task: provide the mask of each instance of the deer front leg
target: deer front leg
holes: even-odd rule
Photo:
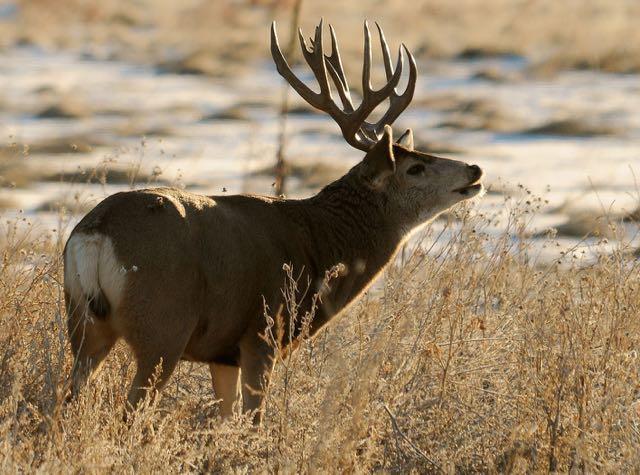
[[[238,386],[240,367],[216,363],[209,363],[215,397],[220,400],[220,414],[224,419],[232,416],[234,412],[234,405],[239,399],[239,388]]]
[[[260,339],[257,334],[240,346],[240,359],[243,407],[244,413],[253,412],[253,421],[254,425],[260,425],[262,417],[262,404],[265,392],[268,386],[271,373],[273,368],[274,358],[274,352],[272,348]]]

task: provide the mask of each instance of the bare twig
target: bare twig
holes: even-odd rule
[[[279,119],[279,126],[278,147],[276,155],[275,175],[274,192],[276,196],[280,196],[284,194],[285,190],[286,170],[286,129],[289,106],[289,86],[285,83],[282,93],[282,99]],[[290,29],[289,39],[286,48],[286,55],[291,58],[295,51],[295,46],[296,32],[298,29],[302,0],[296,0],[293,7]]]

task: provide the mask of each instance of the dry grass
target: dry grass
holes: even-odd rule
[[[142,172],[137,164],[129,164],[125,167],[116,168],[107,163],[103,163],[95,167],[91,167],[83,168],[79,167],[74,171],[49,174],[41,177],[41,181],[48,181],[68,183],[115,184],[127,184],[132,187],[136,184],[143,184],[151,186],[168,186],[175,183],[160,177],[161,172],[159,169],[153,170],[149,173]]]
[[[299,180],[301,186],[305,188],[318,189],[329,183],[331,183],[345,174],[347,170],[344,166],[333,165],[325,161],[314,161],[311,163],[287,163],[285,173],[289,177]],[[252,174],[255,176],[266,176],[273,177],[275,173],[275,166],[270,166],[263,169],[257,170]]]
[[[464,218],[462,229],[446,244],[442,235],[429,234],[424,242],[444,245],[438,253],[406,250],[404,266],[390,268],[378,290],[362,300],[312,342],[305,342],[289,359],[277,365],[275,377],[266,398],[266,420],[262,428],[252,432],[244,420],[218,421],[207,372],[202,366],[184,362],[158,403],[142,409],[129,425],[122,420],[122,407],[133,364],[125,346],[117,347],[94,382],[69,406],[62,403],[70,361],[63,321],[59,232],[41,237],[3,221],[0,254],[0,462],[4,471],[156,472],[292,472],[296,471],[471,472],[634,472],[640,467],[640,389],[638,385],[640,332],[640,280],[637,260],[622,250],[583,268],[568,253],[561,264],[533,267],[526,245],[507,235],[501,238],[485,236],[481,218]],[[515,211],[510,234],[517,234],[523,227]]]
[[[0,210],[13,210],[17,208],[18,207],[18,203],[16,201],[9,197],[0,197]]]
[[[141,170],[146,144],[146,136],[141,140],[140,146],[129,149],[114,148],[111,156],[105,156],[102,161],[92,166],[78,166],[74,169],[65,171],[53,171],[54,167],[43,165],[41,161],[34,164],[29,158],[57,154],[86,154],[103,145],[100,140],[82,136],[68,136],[42,140],[31,145],[13,143],[0,147],[0,188],[27,188],[39,182],[81,183],[94,184],[119,184],[157,186],[184,186],[179,180],[162,177],[162,170],[157,166],[149,170]],[[119,155],[128,151],[134,151],[140,154],[140,160],[118,162]],[[44,204],[40,209],[50,211],[56,207],[57,198]],[[135,125],[119,131],[120,133],[135,132]],[[155,129],[156,134],[168,133],[162,129]],[[152,135],[155,130],[145,129]],[[84,210],[83,206],[73,209]]]
[[[626,221],[631,222],[640,223],[640,205],[637,207],[631,212],[627,215],[622,218]]]
[[[66,213],[79,214],[84,215],[97,205],[98,201],[95,197],[85,197],[80,192],[72,196],[69,194],[63,194],[56,198],[48,200],[37,207],[36,212],[52,212],[65,214]]]
[[[83,154],[91,152],[95,147],[104,146],[104,141],[96,137],[85,135],[68,135],[48,138],[28,144],[11,143],[0,147],[0,157],[7,161],[34,155],[43,155],[66,154],[78,153]]]
[[[221,110],[210,114],[205,116],[200,120],[207,121],[250,121],[250,116],[245,106],[239,105],[234,105]]]
[[[582,118],[564,119],[552,120],[539,126],[521,131],[526,134],[543,135],[572,136],[582,137],[622,135],[625,132],[620,127],[616,127],[610,124],[599,124],[594,121],[586,120]]]
[[[123,422],[122,411],[134,364],[125,345],[117,346],[96,378],[73,404],[63,404],[71,361],[65,332],[60,261],[63,229],[42,234],[33,226],[0,220],[0,466],[3,472],[231,472],[371,472],[634,472],[640,468],[640,320],[640,275],[637,256],[623,248],[584,267],[569,253],[551,266],[532,263],[526,242],[512,238],[525,232],[517,210],[509,231],[501,238],[484,235],[484,220],[465,216],[460,230],[445,244],[443,235],[427,234],[425,242],[440,251],[427,253],[409,246],[402,266],[391,267],[374,290],[313,341],[303,343],[290,358],[279,363],[266,399],[266,419],[263,428],[253,432],[245,419],[219,422],[207,370],[201,365],[182,363],[160,400],[140,410],[131,423]],[[530,56],[542,71],[571,67],[597,67],[614,71],[640,70],[639,6],[626,0],[576,2],[493,0],[489,2],[426,0],[410,3],[410,13],[420,19],[420,28],[407,28],[407,1],[387,1],[361,0],[353,2],[305,2],[302,13],[306,32],[321,15],[336,25],[347,64],[360,68],[362,18],[380,18],[393,44],[402,37],[419,56],[465,57],[513,52]],[[270,18],[286,19],[287,1],[217,2],[21,0],[17,21],[0,24],[0,47],[25,42],[157,65],[160,69],[183,73],[237,76],[237,69],[267,56],[267,31]],[[87,152],[103,144],[89,137],[65,137],[23,148],[11,145],[0,150],[0,186],[26,186],[38,177],[23,162],[28,154]],[[458,98],[431,98],[458,120],[454,126],[512,131],[514,121],[493,105],[472,101],[460,112]],[[116,183],[163,182],[155,172],[145,175],[135,167],[124,170],[86,170],[48,177],[57,181]],[[308,186],[317,186],[342,173],[337,168],[293,166],[291,172]],[[39,112],[49,117],[80,117],[93,112],[61,102]],[[89,205],[76,197],[47,202],[47,210],[63,213],[86,210]],[[242,106],[208,119],[243,120],[249,116]],[[575,236],[593,233],[598,222],[573,223]],[[127,124],[128,135],[141,135],[138,124]],[[488,70],[485,80],[503,80]],[[599,234],[609,237],[608,224]]]
[[[609,71],[628,72],[640,70],[640,34],[637,28],[640,4],[627,0],[552,1],[492,0],[488,1],[464,0],[456,2],[445,0],[388,0],[382,6],[378,0],[360,0],[351,2],[304,2],[301,14],[302,25],[308,32],[321,16],[336,25],[346,57],[360,56],[362,40],[359,25],[364,18],[381,20],[394,44],[400,37],[421,57],[449,57],[468,58],[515,53],[532,58],[536,71],[546,73],[568,68],[597,68]],[[215,2],[195,1],[144,0],[133,3],[125,0],[110,0],[98,3],[79,0],[20,0],[16,20],[0,23],[0,48],[19,43],[31,43],[47,47],[79,49],[97,57],[123,59],[159,65],[161,70],[185,73],[235,76],[253,60],[267,57],[268,25],[273,18],[280,20],[283,29],[290,12],[292,2],[287,0],[249,1],[220,0]],[[409,18],[418,20],[407,29]],[[346,65],[360,63],[349,58]]]
[[[417,136],[415,139],[415,149],[428,153],[438,155],[463,155],[466,151],[466,149],[448,142],[439,141],[425,140]]]
[[[444,120],[437,126],[448,128],[474,130],[484,130],[501,133],[517,133],[533,135],[543,135],[577,137],[610,136],[622,136],[626,132],[623,127],[595,118],[563,118],[553,119],[533,127],[525,127],[526,119],[507,109],[498,102],[483,98],[467,99],[452,94],[430,95],[415,102],[425,108],[445,112]]]
[[[36,179],[38,174],[25,163],[25,158],[28,153],[16,148],[9,148],[5,149],[0,149],[0,187],[7,188],[23,187],[28,185]]]
[[[519,79],[519,74],[515,73],[509,73],[493,67],[487,67],[480,70],[472,76],[472,78],[492,83],[502,83],[512,81]]]
[[[587,236],[591,236],[607,238],[615,238],[620,231],[616,228],[621,218],[613,216],[608,216],[601,213],[589,212],[579,212],[577,213],[569,213],[568,219],[563,223],[555,227],[557,234],[563,236],[567,236],[579,238],[583,238]]]
[[[502,108],[499,103],[492,102],[484,99],[461,100],[457,105],[450,109],[445,120],[438,127],[443,127],[457,129],[480,130],[487,130],[495,132],[509,133],[517,131],[521,126],[522,120]],[[446,102],[446,98],[442,103]]]
[[[44,106],[40,111],[35,114],[35,117],[41,119],[81,119],[91,115],[91,111],[87,105],[79,101],[75,98],[70,98],[66,97],[57,101],[53,101],[48,105]]]

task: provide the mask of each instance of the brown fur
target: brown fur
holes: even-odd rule
[[[309,329],[313,335],[364,290],[392,257],[408,232],[468,195],[454,189],[474,184],[481,176],[481,169],[455,161],[434,157],[393,144],[390,129],[370,153],[348,173],[309,199],[291,200],[247,195],[206,197],[171,188],[160,188],[119,193],[105,199],[78,224],[71,235],[101,235],[110,237],[125,284],[120,302],[109,301],[110,312],[103,321],[88,319],[85,303],[75,303],[71,290],[76,276],[64,274],[72,348],[76,357],[75,392],[120,336],[132,347],[139,367],[128,400],[134,406],[142,396],[156,365],[162,360],[162,372],[158,385],[162,388],[180,359],[240,367],[244,410],[259,410],[262,397],[258,390],[266,384],[273,364],[274,349],[260,336],[265,332],[264,304],[273,317],[278,312],[285,330],[280,342],[285,348],[290,337],[297,336],[300,326],[292,323],[283,308],[284,263],[299,277],[301,295],[311,285],[300,303],[299,316],[310,310],[311,301],[328,270],[341,263],[346,271],[331,281]],[[407,170],[418,163],[426,170],[421,176],[407,175]],[[77,332],[79,327],[83,327],[81,344]],[[294,335],[288,335],[288,328],[294,328]]]

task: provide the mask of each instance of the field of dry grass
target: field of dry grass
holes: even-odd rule
[[[403,253],[403,262],[385,272],[380,285],[321,334],[278,365],[266,399],[266,419],[262,428],[253,431],[245,419],[220,422],[206,367],[183,362],[158,402],[141,408],[130,423],[124,422],[122,407],[134,364],[125,346],[116,348],[92,384],[71,405],[62,403],[71,361],[65,334],[61,290],[60,231],[39,231],[7,222],[0,250],[0,464],[3,472],[103,472],[217,472],[378,471],[401,472],[524,472],[631,473],[640,467],[640,388],[638,384],[640,335],[640,274],[637,261],[624,248],[585,267],[569,253],[552,265],[538,266],[526,245],[511,238],[523,229],[523,219],[538,205],[511,201],[510,233],[498,239],[482,232],[491,217],[462,215],[462,226],[450,240],[427,230],[424,241],[440,251],[427,253],[410,245]]]
[[[561,2],[550,0],[467,0],[452,2],[445,0],[390,1],[359,0],[351,2],[302,2],[301,25],[309,32],[321,16],[335,25],[346,57],[360,56],[362,40],[360,25],[363,19],[381,20],[389,38],[402,38],[419,57],[466,57],[513,54],[529,57],[536,72],[549,73],[565,68],[598,69],[614,72],[636,72],[640,70],[640,34],[637,28],[640,4],[632,0],[573,0]],[[281,29],[287,30],[293,0],[260,0],[203,2],[196,0],[177,2],[158,0],[88,2],[83,0],[19,0],[15,22],[0,22],[0,47],[8,48],[16,44],[34,44],[50,48],[74,49],[99,58],[114,58],[157,65],[161,70],[231,77],[253,60],[267,57],[267,27],[273,18],[281,21]]]
[[[497,207],[458,209],[425,230],[421,245],[412,240],[374,288],[312,341],[305,341],[289,358],[280,360],[267,395],[263,427],[253,430],[247,417],[221,422],[207,367],[183,361],[160,398],[140,408],[132,419],[123,420],[125,397],[136,365],[125,344],[116,347],[95,379],[73,403],[65,403],[71,359],[65,324],[61,253],[69,227],[103,195],[75,185],[135,187],[178,183],[193,189],[197,183],[156,172],[156,156],[185,139],[169,125],[136,122],[136,113],[157,114],[148,95],[144,105],[114,110],[109,100],[96,104],[71,91],[42,86],[6,117],[5,122],[63,121],[55,133],[24,140],[19,135],[4,136],[0,152],[0,260],[0,472],[252,472],[575,473],[632,473],[640,471],[640,251],[625,244],[624,224],[640,222],[640,207],[631,213],[558,210],[568,221],[534,233],[526,226],[551,209],[521,185],[501,184],[496,173],[486,178]],[[491,84],[514,84],[575,68],[621,73],[640,72],[640,3],[632,0],[414,0],[358,0],[351,2],[303,2],[301,23],[308,35],[321,15],[336,26],[349,78],[360,75],[363,18],[380,19],[389,39],[405,41],[421,60],[517,55],[528,59],[523,70],[479,70],[477,78]],[[0,55],[27,45],[68,52],[106,64],[112,59],[147,67],[155,82],[172,73],[193,74],[215,86],[219,77],[229,84],[259,70],[268,57],[268,25],[274,17],[285,39],[293,0],[135,0],[17,0],[8,21],[0,4]],[[632,146],[633,116],[618,123],[600,119],[587,99],[607,103],[613,96],[579,95],[587,112],[541,118],[541,125],[530,124],[516,103],[440,89],[416,97],[414,104],[444,114],[430,126],[421,115],[414,121],[421,149],[469,159],[469,145],[434,133],[446,129],[574,138],[613,137]],[[236,126],[252,119],[250,104],[278,110],[272,96],[259,89],[259,96],[234,95],[235,101],[210,110],[197,103],[171,103],[173,115],[183,106],[194,109],[189,126]],[[306,162],[292,155],[286,171],[306,194],[341,175],[348,165],[320,160],[333,138],[321,127],[315,131],[327,137],[321,148],[312,139]],[[99,116],[132,116],[101,134],[64,127]],[[227,170],[271,183],[272,165],[247,169],[235,165]],[[617,157],[599,151],[603,189],[621,180],[607,171]],[[238,151],[238,160],[264,153],[272,136],[256,137],[256,151]],[[510,156],[496,155],[496,169],[526,160],[519,148]],[[154,136],[153,146],[120,150],[119,143]],[[184,163],[209,179],[214,175],[196,160]],[[539,259],[543,247],[556,249],[558,260]],[[600,254],[600,244],[608,239],[615,250]],[[54,168],[55,157],[64,157],[70,166]],[[579,156],[571,162],[579,169],[589,157]],[[308,108],[295,106],[292,111],[307,117]],[[579,245],[566,250],[567,235]],[[552,167],[542,161],[533,174]],[[39,198],[19,199],[19,191]],[[116,97],[105,86],[104,99]],[[564,177],[583,173],[572,168]]]

